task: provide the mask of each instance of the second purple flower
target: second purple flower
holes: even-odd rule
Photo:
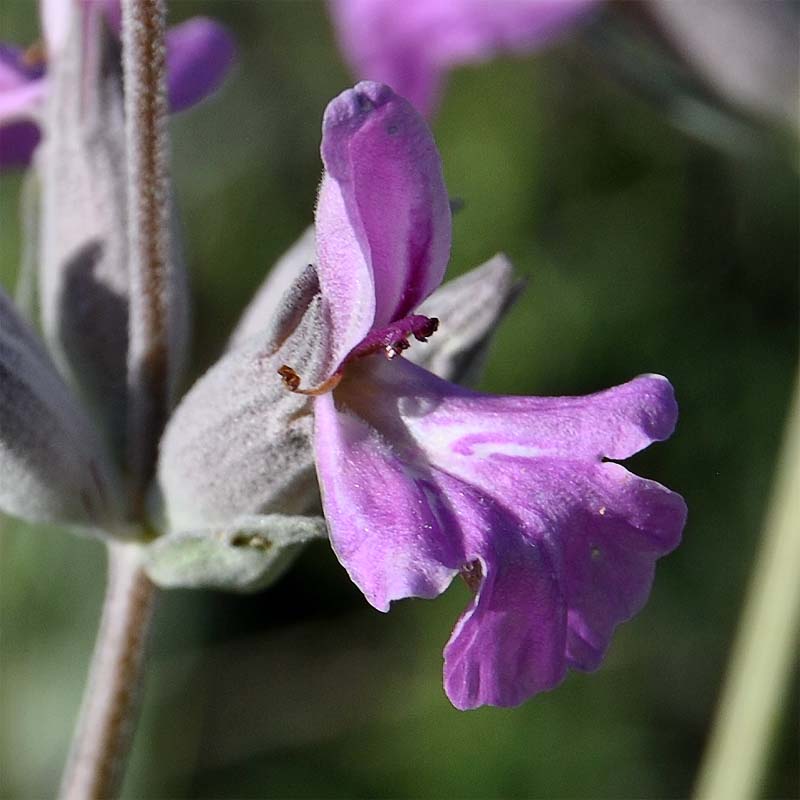
[[[120,0],[42,0],[40,7],[44,37],[44,47],[35,46],[27,50],[8,44],[0,44],[0,167],[24,166],[29,164],[40,138],[39,119],[47,88],[47,54],[58,51],[67,34],[66,28],[72,18],[71,5],[80,6],[86,27],[96,24],[98,15],[119,39],[121,23]],[[171,111],[179,111],[197,104],[219,87],[233,64],[235,48],[231,35],[223,26],[208,18],[194,17],[171,28],[167,34],[168,91]]]

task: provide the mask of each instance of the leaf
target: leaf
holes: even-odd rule
[[[89,32],[84,43],[82,20],[73,19],[63,44],[48,67],[49,86],[44,121],[47,132],[37,155],[42,201],[41,217],[40,300],[44,333],[58,366],[100,416],[108,432],[114,432],[118,448],[126,417],[129,284],[124,119],[121,79],[117,65],[118,53],[107,53],[94,70],[88,70],[89,49],[112,46],[105,33]]]
[[[63,44],[48,67],[49,88],[44,116],[47,133],[38,153],[42,202],[41,209],[40,300],[44,333],[60,370],[76,387],[100,420],[118,455],[123,451],[130,396],[128,374],[131,289],[125,126],[119,48],[99,20],[100,8],[90,4],[80,7]],[[168,277],[161,290],[166,294],[170,363],[168,394],[174,398],[188,347],[188,289],[176,210],[170,197],[170,244]]]
[[[155,540],[146,550],[146,570],[155,583],[166,588],[210,588],[241,592],[256,591],[273,583],[289,565],[306,542],[327,536],[325,521],[320,517],[273,515],[244,517],[227,526],[174,533]]]
[[[793,3],[781,2],[753,2],[749,0],[716,0],[699,3],[668,2],[664,0],[650,0],[648,7],[676,47],[719,94],[738,106],[755,113],[773,117],[796,128],[798,124],[797,58],[800,29],[800,18]]]
[[[315,235],[313,226],[309,226],[295,243],[279,259],[266,278],[245,310],[229,342],[229,349],[235,348],[254,335],[264,331],[271,326],[278,313],[281,306],[286,307],[284,296],[287,291],[296,285],[296,281],[309,265],[314,265],[316,261]]]
[[[313,387],[327,376],[331,353],[327,310],[319,294],[308,300],[308,291],[297,288],[310,278],[303,274],[295,286],[286,293],[278,319],[284,321],[270,333],[256,335],[225,355],[199,380],[179,404],[167,426],[160,447],[158,479],[169,530],[183,530],[230,524],[240,516],[275,512],[306,513],[317,497],[311,441],[312,427],[309,397],[290,391],[277,371],[285,365],[296,371],[305,387]],[[302,294],[305,305],[296,304]]]
[[[39,255],[39,222],[40,188],[36,171],[30,168],[23,177],[20,198],[20,213],[22,241],[22,252],[15,290],[15,301],[23,316],[33,323],[38,317],[37,278]]]
[[[50,522],[93,528],[98,535],[115,529],[121,534],[121,505],[118,479],[90,422],[59,375],[44,348],[29,325],[19,315],[7,295],[0,290],[0,510],[31,522]]]
[[[417,313],[439,319],[439,330],[426,343],[412,347],[404,355],[409,360],[450,382],[473,383],[483,365],[483,359],[495,328],[521,292],[524,284],[513,277],[513,266],[504,255],[498,254],[487,262],[462,276],[446,283],[421,304]]]

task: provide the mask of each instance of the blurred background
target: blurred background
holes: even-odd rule
[[[439,601],[403,601],[386,616],[368,607],[324,542],[309,547],[278,585],[253,597],[185,590],[161,594],[144,708],[124,794],[130,798],[288,797],[547,798],[687,797],[706,741],[767,504],[797,360],[799,214],[796,140],[787,119],[764,115],[721,90],[655,28],[639,2],[607,7],[543,52],[459,69],[452,74],[433,125],[450,193],[464,202],[454,219],[453,276],[503,250],[529,285],[498,333],[481,387],[494,393],[583,394],[623,382],[642,372],[663,372],[675,385],[682,413],[675,437],[628,462],[631,468],[684,494],[690,510],[683,546],[660,563],[650,603],[638,617],[619,628],[603,668],[594,675],[572,674],[560,688],[515,710],[454,711],[441,689],[441,651],[468,592],[458,580]],[[172,119],[175,175],[195,296],[194,374],[212,364],[247,300],[278,257],[310,223],[321,167],[318,152],[322,111],[329,99],[353,82],[337,48],[324,4],[311,1],[181,2],[169,5],[175,19],[206,13],[230,25],[240,47],[237,70],[214,99]],[[104,582],[104,550],[99,543],[6,521],[0,538],[0,797],[52,798],[65,757],[97,625]],[[794,797],[798,790],[797,681],[792,681],[762,796]],[[21,174],[0,176],[0,283],[12,288],[20,252],[17,212]],[[29,44],[39,35],[33,0],[2,0],[0,38]]]

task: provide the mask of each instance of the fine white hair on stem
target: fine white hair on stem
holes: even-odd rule
[[[129,397],[128,444],[128,464],[131,476],[134,507],[142,507],[144,489],[155,462],[158,438],[165,422],[169,403],[170,364],[169,341],[170,250],[167,104],[164,38],[166,13],[164,0],[124,0],[123,5],[123,62],[125,93],[130,260],[130,307],[128,369]]]
[[[84,800],[116,797],[123,777],[127,756],[133,736],[146,654],[149,628],[153,613],[156,589],[142,569],[142,550],[137,544],[109,543],[107,587],[101,621],[79,718],[59,793],[60,800]]]
[[[131,481],[131,515],[144,524],[146,488],[154,472],[158,442],[168,414],[175,372],[173,364],[181,341],[175,335],[176,320],[180,320],[180,286],[170,233],[171,213],[168,163],[167,106],[165,54],[165,0],[123,0],[123,71],[125,95],[125,143],[127,184],[130,299],[129,307],[127,465]],[[104,609],[80,716],[60,790],[63,800],[115,797],[118,793],[138,711],[155,590],[143,569],[141,544],[108,544],[109,571]]]

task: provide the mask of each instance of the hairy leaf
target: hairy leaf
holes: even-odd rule
[[[425,344],[412,347],[405,354],[409,360],[452,382],[470,383],[475,380],[482,366],[486,350],[495,329],[523,288],[522,282],[514,278],[512,265],[504,255],[498,254],[481,266],[454,280],[448,282],[434,292],[418,309],[418,313],[439,319],[439,330]]]
[[[244,312],[230,340],[229,347],[234,348],[253,336],[268,329],[281,308],[286,309],[287,305],[284,295],[290,288],[301,289],[302,285],[296,287],[296,281],[308,266],[316,263],[315,235],[313,227],[308,227],[288,251],[283,254],[269,273]]]
[[[10,299],[0,290],[0,510],[29,521],[58,523],[93,528],[98,532],[112,532],[119,527],[121,513],[117,479],[93,427],[61,378],[34,332],[15,310]]]
[[[292,332],[288,322],[278,328],[280,334],[258,334],[229,352],[196,383],[176,409],[161,441],[158,477],[169,530],[183,530],[230,524],[242,515],[306,512],[317,496],[310,439],[312,432],[309,397],[290,391],[277,370],[288,365],[300,378],[301,388],[312,388],[323,378],[330,362],[329,321],[320,295],[307,302],[305,313]],[[285,298],[286,311],[277,316],[285,321],[291,319],[290,308],[295,308],[297,291],[290,289]]]
[[[230,525],[170,534],[156,540],[147,548],[146,567],[148,574],[155,583],[166,588],[211,588],[243,592],[261,590],[279,578],[307,541],[326,537],[327,531],[324,520],[320,517],[273,515],[244,517]]]

